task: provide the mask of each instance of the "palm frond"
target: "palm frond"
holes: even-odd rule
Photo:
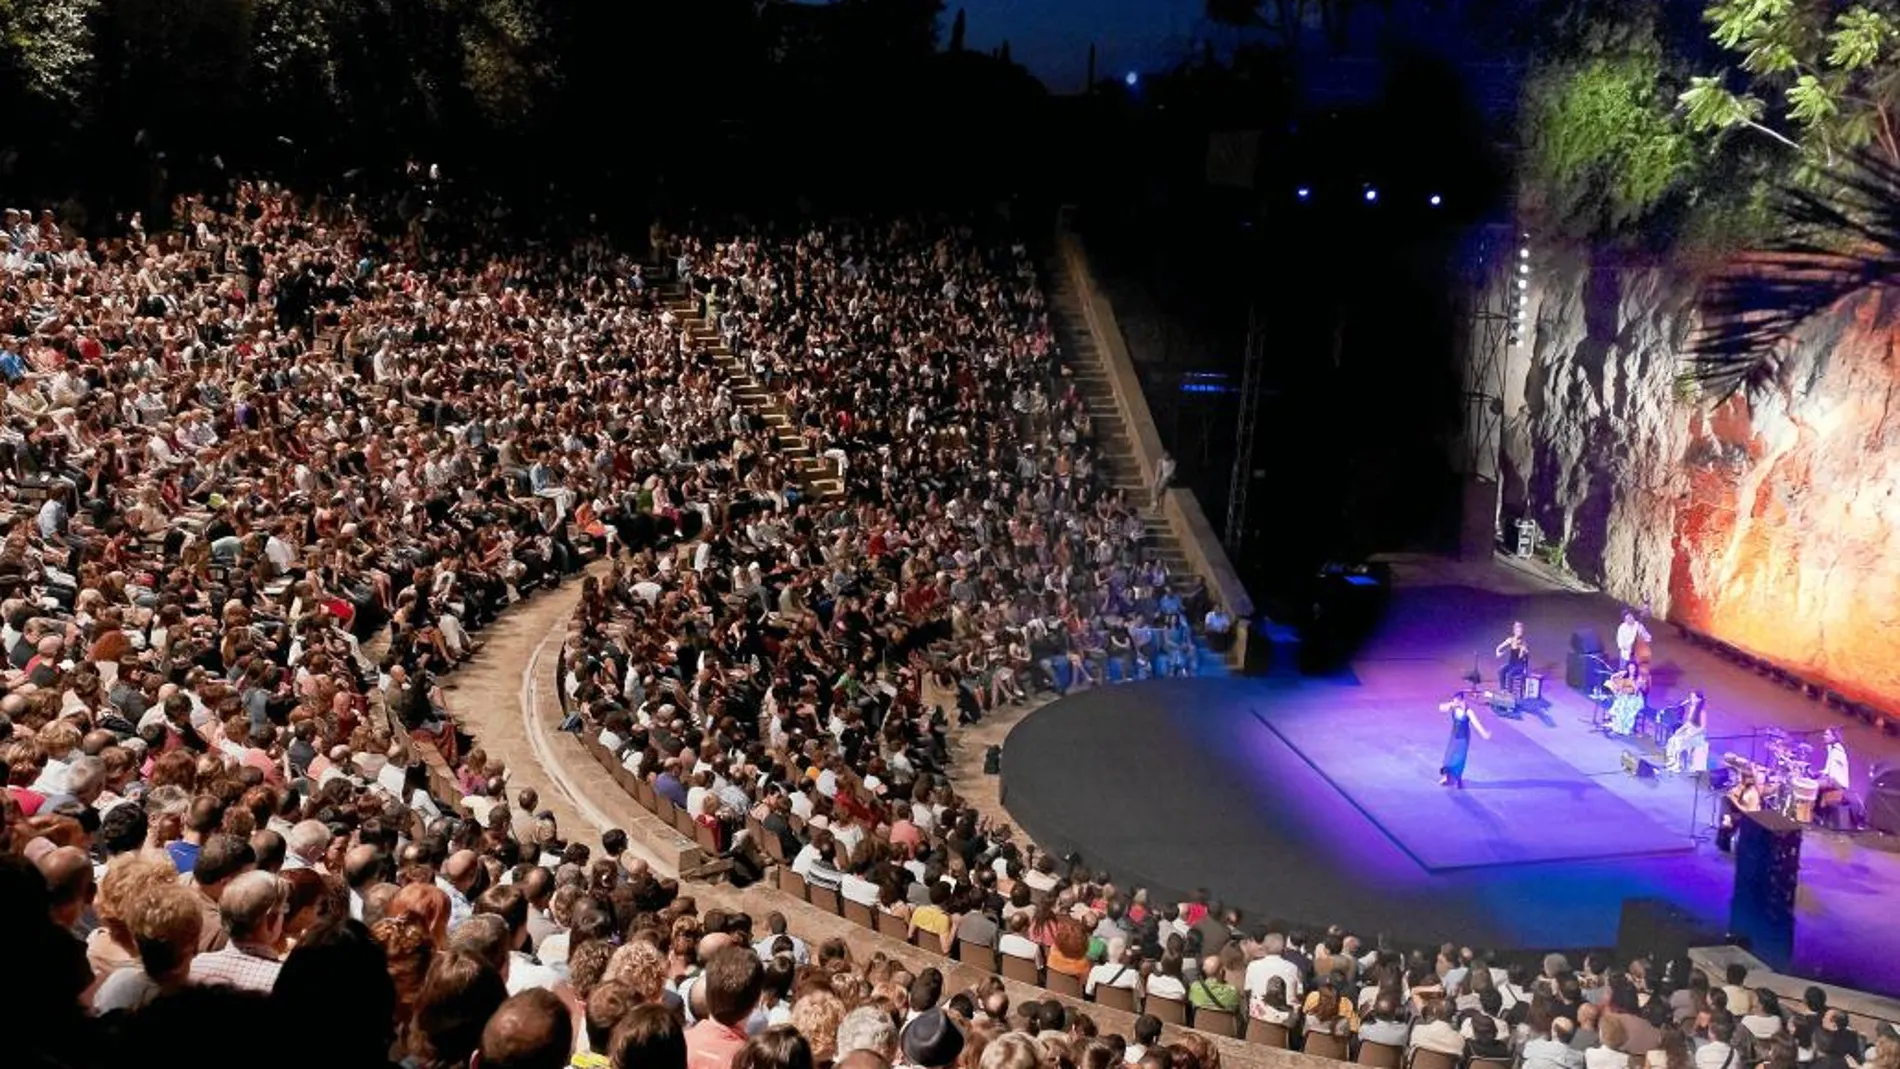
[[[1771,194],[1771,210],[1784,225],[1781,236],[1760,250],[1742,257],[1706,282],[1697,298],[1700,323],[1685,348],[1683,377],[1718,399],[1774,378],[1781,348],[1804,324],[1850,296],[1873,288],[1900,285],[1900,168],[1883,156],[1865,150],[1841,158],[1809,184],[1784,183]]]

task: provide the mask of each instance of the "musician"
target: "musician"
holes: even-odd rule
[[[1683,707],[1683,721],[1669,737],[1665,747],[1668,770],[1672,773],[1705,771],[1707,756],[1706,698],[1701,690],[1691,692]]]
[[[1850,794],[1852,776],[1848,754],[1839,728],[1828,728],[1823,736],[1827,754],[1815,807],[1816,822],[1821,825],[1846,830],[1856,826],[1860,823],[1859,807]]]
[[[1633,733],[1644,703],[1636,665],[1630,664],[1620,669],[1606,681],[1606,687],[1613,696],[1609,711],[1609,727],[1614,734],[1627,737]]]
[[[1759,811],[1762,807],[1762,793],[1757,772],[1751,769],[1741,773],[1739,781],[1725,794],[1724,809],[1716,839],[1717,848],[1724,852],[1730,852],[1742,814]]]
[[[1838,728],[1829,727],[1824,734],[1827,754],[1823,775],[1832,785],[1842,791],[1851,790],[1851,769],[1847,752],[1842,736]]]
[[[1514,621],[1510,634],[1496,647],[1496,656],[1505,661],[1499,673],[1500,687],[1520,700],[1524,697],[1524,684],[1529,672],[1529,654],[1528,645],[1524,638],[1524,624],[1520,621]]]
[[[1625,609],[1622,616],[1622,621],[1616,632],[1616,641],[1621,665],[1627,667],[1635,661],[1639,642],[1646,645],[1652,641],[1652,637],[1646,628],[1638,619],[1633,609]]]

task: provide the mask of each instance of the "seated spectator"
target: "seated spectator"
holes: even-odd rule
[[[1197,1009],[1207,1009],[1229,1012],[1239,1012],[1243,996],[1236,987],[1225,979],[1223,959],[1218,956],[1209,956],[1202,959],[1200,977],[1187,985],[1187,999]]]
[[[1361,1024],[1352,1000],[1339,993],[1332,979],[1326,979],[1309,992],[1302,1007],[1303,1030],[1307,1032],[1320,1032],[1342,1036],[1349,1035],[1358,1030]]]
[[[1576,1026],[1567,1018],[1560,1017],[1553,1020],[1547,1033],[1533,1036],[1524,1044],[1520,1052],[1520,1069],[1585,1069],[1585,1054],[1571,1045]]]
[[[1449,1020],[1451,1005],[1442,999],[1434,999],[1424,1004],[1412,1029],[1408,1048],[1430,1050],[1460,1058],[1464,1057],[1467,1040]]]
[[[124,925],[133,938],[138,951],[138,964],[112,971],[94,995],[93,1008],[98,1013],[141,1008],[163,993],[180,990],[191,980],[192,964],[198,953],[202,915],[192,891],[173,883],[149,887],[125,904]]]
[[[1604,1016],[1600,1023],[1598,1044],[1585,1052],[1586,1069],[1630,1069],[1634,1062],[1630,1053],[1623,1049],[1627,1041],[1627,1036],[1622,1015],[1611,1013]]]
[[[704,997],[705,1013],[685,1034],[689,1069],[728,1069],[746,1044],[744,1025],[759,1003],[763,987],[763,969],[757,955],[744,948],[730,946],[713,953],[707,961],[698,989]]]

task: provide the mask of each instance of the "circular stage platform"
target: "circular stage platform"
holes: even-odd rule
[[[1501,597],[1456,587],[1399,591],[1388,618],[1347,673],[1324,679],[1216,678],[1141,682],[1074,693],[1029,714],[1005,739],[1001,767],[1004,806],[1044,850],[1074,853],[1122,887],[1147,887],[1154,901],[1179,901],[1202,887],[1255,922],[1276,918],[1314,927],[1337,923],[1367,937],[1383,932],[1409,945],[1450,940],[1500,950],[1612,946],[1625,899],[1663,898],[1701,919],[1711,935],[1725,930],[1734,865],[1707,840],[1716,802],[1687,777],[1636,778],[1625,773],[1625,753],[1644,746],[1590,731],[1590,702],[1558,685],[1543,710],[1517,719],[1485,718],[1493,738],[1472,740],[1465,790],[1442,788],[1436,780],[1450,725],[1437,707],[1472,666],[1471,648],[1488,649],[1513,618],[1526,620],[1533,636],[1562,633],[1615,607],[1590,596]],[[1900,991],[1900,933],[1883,916],[1900,879],[1900,858],[1864,838],[1811,831],[1804,840],[1793,971],[1875,990]],[[1716,735],[1773,724],[1799,730],[1822,726],[1825,711],[1693,650],[1667,649],[1669,679],[1709,689]]]

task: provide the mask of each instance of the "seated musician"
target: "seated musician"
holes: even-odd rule
[[[1821,778],[1821,786],[1816,805],[1816,821],[1825,826],[1834,826],[1844,808],[1848,809],[1847,816],[1852,820],[1852,805],[1850,794],[1852,784],[1851,765],[1840,729],[1829,727],[1824,734],[1827,755]]]
[[[1506,661],[1499,673],[1500,688],[1520,699],[1524,696],[1524,682],[1529,672],[1529,654],[1528,645],[1524,638],[1524,625],[1520,620],[1512,624],[1512,631],[1496,648],[1496,656]]]
[[[1607,687],[1613,696],[1610,708],[1610,728],[1613,733],[1622,736],[1630,736],[1634,731],[1638,717],[1644,706],[1636,665],[1630,665],[1616,672],[1607,682]]]
[[[1706,699],[1702,691],[1692,691],[1684,705],[1682,722],[1668,738],[1666,745],[1667,768],[1671,773],[1705,771],[1707,759]]]

